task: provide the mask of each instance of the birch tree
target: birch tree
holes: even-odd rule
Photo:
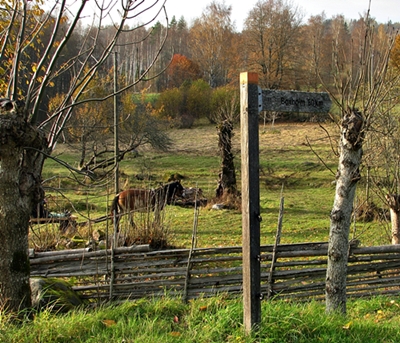
[[[79,1],[70,6],[67,0],[59,0],[48,4],[47,12],[42,9],[42,1],[14,0],[0,2],[0,17],[0,90],[2,98],[0,102],[0,189],[1,196],[0,204],[0,307],[13,312],[30,307],[28,239],[29,216],[34,205],[38,203],[43,195],[41,187],[41,174],[45,159],[50,156],[67,124],[75,114],[74,109],[87,103],[94,103],[112,98],[115,94],[111,91],[100,98],[88,98],[84,96],[92,80],[99,74],[118,48],[119,39],[149,24],[164,13],[165,0],[144,1],[128,0],[104,2],[100,1]],[[165,35],[159,42],[158,50],[143,63],[143,67],[130,82],[124,85],[118,92],[122,93],[141,82],[149,79],[150,74],[161,51],[165,40]],[[63,91],[61,101],[50,111],[44,107],[46,91],[61,81],[70,80],[62,85]],[[66,60],[64,56],[67,52],[69,42],[79,33],[75,54]],[[82,20],[90,13],[96,12],[89,30],[81,30]],[[111,23],[112,29],[110,34],[100,42],[101,33],[106,23]],[[149,37],[144,35],[140,40],[132,42],[132,50]],[[38,46],[42,47],[40,55],[33,54]],[[142,15],[148,13],[150,20],[146,21]]]
[[[385,104],[393,100],[394,90],[400,79],[389,71],[389,62],[390,52],[393,46],[394,35],[389,33],[385,39],[377,40],[374,22],[367,13],[365,18],[359,20],[353,30],[351,39],[345,39],[349,34],[346,22],[338,17],[332,30],[332,85],[325,85],[340,113],[338,124],[340,128],[340,139],[338,149],[339,155],[334,202],[330,217],[330,228],[328,248],[328,261],[326,277],[326,311],[346,313],[346,288],[347,266],[349,251],[349,235],[351,218],[357,182],[361,179],[360,169],[363,153],[363,148],[366,137],[374,127],[378,116],[386,115]]]

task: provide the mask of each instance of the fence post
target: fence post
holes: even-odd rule
[[[270,270],[268,278],[268,291],[267,298],[269,299],[272,297],[273,293],[273,286],[274,281],[273,277],[273,273],[275,269],[275,265],[277,258],[278,249],[278,245],[280,244],[281,233],[282,229],[283,214],[284,208],[284,198],[282,195],[280,202],[280,208],[279,213],[277,230],[276,234],[275,241],[272,253],[271,263]]]
[[[260,283],[261,279],[260,266],[260,219],[259,162],[259,127],[258,123],[259,111],[259,103],[258,74],[245,72],[240,74],[240,95],[241,117],[241,164],[242,220],[243,274],[243,295],[244,317],[244,326],[247,333],[249,333],[253,330],[257,330],[261,321],[261,287]]]
[[[110,270],[111,274],[110,277],[109,300],[113,300],[113,294],[115,278],[115,249],[118,245],[117,243],[118,239],[119,219],[118,214],[116,210],[114,210],[113,213],[113,221],[114,229],[113,238],[111,246],[111,263]]]

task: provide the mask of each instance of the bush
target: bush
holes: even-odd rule
[[[208,117],[211,109],[210,105],[211,93],[211,89],[209,85],[206,81],[200,79],[193,82],[187,92],[186,107],[188,114],[196,118]]]
[[[156,106],[159,110],[162,117],[169,120],[179,118],[181,114],[183,107],[183,95],[181,91],[177,88],[172,88],[174,89],[169,89],[161,93],[158,99]]]

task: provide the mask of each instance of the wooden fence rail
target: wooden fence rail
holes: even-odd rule
[[[197,248],[190,253],[190,249],[181,249],[158,251],[151,251],[147,245],[114,249],[114,270],[111,270],[111,250],[91,251],[87,249],[37,253],[32,251],[30,256],[31,268],[31,276],[70,278],[75,278],[74,289],[83,298],[94,300],[119,299],[131,299],[168,294],[172,296],[185,296],[189,299],[201,296],[209,297],[219,293],[242,294],[242,247],[206,248]],[[274,245],[262,245],[260,251],[261,271],[261,290],[264,295],[280,298],[303,300],[324,298],[325,286],[327,243],[319,243],[279,244],[275,252],[276,261],[270,276]],[[347,294],[351,297],[357,297],[396,293],[400,291],[400,245],[361,247],[352,246],[349,254]],[[113,285],[109,287],[112,279]]]

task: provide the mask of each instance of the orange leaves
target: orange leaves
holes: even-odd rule
[[[200,70],[198,65],[194,62],[185,56],[179,54],[175,54],[167,71],[169,78],[168,88],[179,87],[185,81],[191,81],[195,80],[200,77]]]
[[[400,35],[397,35],[395,41],[393,48],[391,51],[390,58],[391,65],[398,70],[400,70]]]

